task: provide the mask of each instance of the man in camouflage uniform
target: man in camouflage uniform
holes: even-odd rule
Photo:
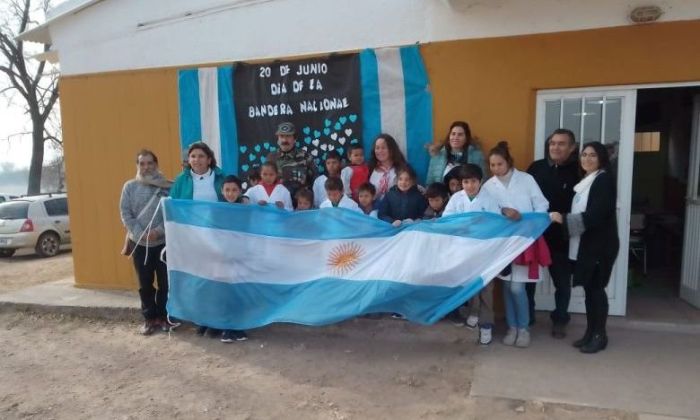
[[[290,122],[284,122],[278,125],[276,133],[278,141],[279,151],[271,153],[267,158],[268,161],[276,163],[280,176],[285,187],[289,190],[292,197],[299,188],[304,187],[311,188],[317,173],[313,158],[306,152],[295,147],[296,137],[296,133],[295,126]]]

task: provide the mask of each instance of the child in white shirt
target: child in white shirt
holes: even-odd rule
[[[336,207],[345,208],[358,212],[362,212],[357,203],[347,196],[344,192],[344,188],[343,183],[339,177],[331,177],[326,180],[324,186],[327,197],[318,208],[332,208]]]
[[[260,177],[261,175],[261,182],[248,190],[244,195],[249,198],[251,203],[256,203],[260,205],[266,205],[273,202],[278,208],[293,211],[292,199],[289,190],[280,183],[277,167],[274,163],[266,162],[261,166]]]

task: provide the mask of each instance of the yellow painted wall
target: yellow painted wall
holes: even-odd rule
[[[469,122],[475,135],[481,137],[485,150],[503,138],[510,142],[517,167],[526,168],[533,155],[536,90],[541,89],[670,82],[700,81],[700,49],[694,41],[700,34],[700,21],[668,23],[528,36],[434,43],[421,47],[434,93],[434,123],[436,139],[442,138],[452,120],[462,119]],[[96,287],[135,288],[137,284],[129,262],[118,254],[125,231],[119,222],[118,203],[122,183],[133,176],[135,169],[134,155],[139,148],[146,146],[158,153],[163,171],[172,178],[179,170],[179,147],[176,68],[64,77],[60,85],[68,188],[74,246],[75,277],[77,286]]]

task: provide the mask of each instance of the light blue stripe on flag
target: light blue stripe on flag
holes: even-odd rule
[[[545,213],[524,213],[520,221],[514,222],[498,214],[481,212],[459,214],[438,219],[407,224],[397,228],[390,224],[347,209],[333,208],[300,212],[289,212],[268,206],[264,207],[210,202],[191,200],[163,199],[163,207],[166,220],[173,223],[281,238],[326,240],[388,237],[396,235],[399,231],[413,231],[477,239],[507,238],[516,236],[530,238],[538,238],[550,223],[549,216]]]
[[[339,322],[362,314],[396,312],[404,314],[410,321],[423,324],[433,324],[476,294],[483,286],[482,278],[476,278],[457,287],[423,286],[378,280],[358,281],[330,278],[295,284],[272,284],[252,283],[234,284],[212,281],[179,271],[169,271],[169,296],[166,309],[170,315],[214,328],[223,329],[249,329],[259,327],[275,322],[288,322],[309,325],[324,325]],[[377,296],[392,297],[384,300],[372,299]]]
[[[429,160],[428,154],[425,149],[424,145],[432,142],[433,131],[432,120],[432,97],[427,73],[418,46],[409,46],[400,48],[403,70],[405,97],[407,145],[407,159],[412,165],[419,177],[419,182],[424,182]]]
[[[233,74],[231,66],[217,68],[218,78],[218,93],[219,115],[220,138],[221,156],[217,158],[220,160],[219,165],[226,174],[235,174],[238,169],[238,148],[237,133],[235,117],[233,83]]]
[[[360,59],[362,94],[362,122],[363,126],[361,143],[363,144],[366,157],[370,156],[371,149],[374,138],[382,132],[381,121],[381,111],[379,91],[379,85],[377,59],[374,50],[370,49],[366,49],[360,52]]]
[[[180,142],[181,158],[185,160],[184,154],[191,143],[195,141],[201,140],[202,133],[200,109],[199,88],[198,69],[187,69],[178,71],[178,90],[179,106],[180,128]]]

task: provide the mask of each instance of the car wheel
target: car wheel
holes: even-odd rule
[[[0,249],[0,258],[8,258],[13,256],[16,250],[14,249]]]
[[[58,253],[60,246],[60,240],[59,236],[55,233],[51,232],[46,232],[41,235],[38,240],[35,249],[37,253],[42,257],[50,257],[54,256]]]

